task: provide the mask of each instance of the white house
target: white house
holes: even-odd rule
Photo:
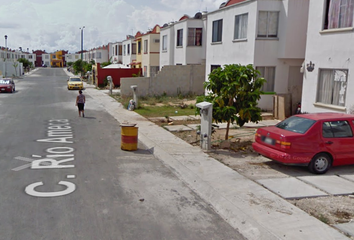
[[[70,62],[75,62],[80,59],[81,55],[82,54],[76,53],[69,53],[65,54],[65,60],[67,63]],[[47,66],[49,66],[48,64]]]
[[[126,66],[130,66],[135,60],[136,62],[136,48],[135,37],[130,35],[127,35],[126,39],[123,42],[122,40],[123,50],[122,64],[123,64]]]
[[[275,94],[287,94],[291,100],[291,112],[295,111],[296,104],[301,100],[301,92],[303,75],[300,70],[305,57],[307,25],[308,19],[309,0],[229,0],[221,5],[219,9],[209,13],[207,17],[206,82],[211,71],[226,64],[243,64],[241,65],[253,64],[261,73],[267,82],[263,87],[264,94],[259,102],[259,106],[262,110],[273,111],[273,102]]]
[[[89,62],[94,59],[95,63],[99,63],[108,62],[109,60],[109,56],[108,45],[105,45],[95,48],[83,53],[83,61]]]
[[[22,75],[23,71],[23,67],[22,63],[19,63],[18,60],[21,56],[23,54],[21,51],[17,50],[5,49],[7,48],[0,47],[0,75],[6,77],[4,76],[9,77]]]
[[[44,64],[48,66],[51,66],[51,61],[50,54],[48,53],[44,53],[46,54],[42,54],[42,65]]]
[[[26,59],[31,62],[33,66],[35,66],[36,56],[36,54],[32,53],[31,53],[20,51],[18,55],[18,58],[22,58]]]
[[[173,22],[163,25],[160,31],[160,67],[167,65],[178,65],[201,64],[205,63],[206,51],[206,14],[198,13],[192,18],[186,15],[185,15],[177,22]]]
[[[108,60],[114,63],[122,63],[122,42],[117,42],[113,43],[109,43],[108,45],[109,53]]]
[[[326,0],[322,1],[310,1],[306,54],[304,64],[303,92],[302,99],[302,112],[331,112],[354,113],[354,98],[350,93],[354,88],[354,76],[350,73],[354,73],[354,64],[353,49],[354,35],[353,16],[354,0]]]

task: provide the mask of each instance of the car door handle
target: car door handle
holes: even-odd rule
[[[325,144],[333,144],[333,142],[331,141],[326,141]]]

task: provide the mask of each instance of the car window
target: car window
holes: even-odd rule
[[[80,81],[81,83],[81,79],[79,78],[71,78],[70,81]]]
[[[343,120],[341,121],[334,121],[324,122],[322,126],[322,134],[324,138],[338,138],[349,137],[353,137],[352,129],[351,128],[348,122]]]
[[[0,84],[10,84],[10,81],[8,80],[0,80]]]
[[[295,116],[288,118],[281,122],[276,125],[276,127],[286,130],[294,132],[303,134],[304,133],[317,121],[301,117]]]

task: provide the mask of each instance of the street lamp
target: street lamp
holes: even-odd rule
[[[83,58],[83,30],[85,27],[84,25],[82,28],[78,28],[81,30],[81,61]]]
[[[5,78],[7,75],[7,65],[6,60],[7,62],[7,35],[3,36],[5,37],[5,49],[6,51],[5,56],[4,60],[5,58]]]

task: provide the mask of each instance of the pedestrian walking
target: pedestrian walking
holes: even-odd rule
[[[79,94],[76,99],[76,105],[78,108],[79,117],[81,117],[81,113],[82,111],[82,116],[85,117],[84,110],[85,100],[85,96],[86,95],[82,94],[82,90],[79,90]]]

